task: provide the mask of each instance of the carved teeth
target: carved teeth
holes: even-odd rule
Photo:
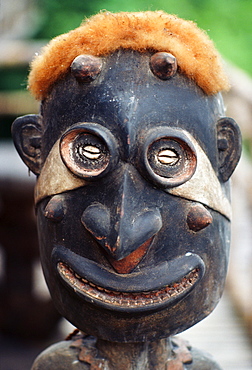
[[[190,288],[195,284],[199,276],[199,270],[196,268],[188,274],[180,281],[156,291],[140,292],[121,292],[109,290],[96,285],[81,277],[65,264],[59,261],[58,266],[58,270],[60,274],[74,289],[76,291],[77,289],[81,291],[91,298],[93,298],[111,304],[122,307],[127,307],[146,306],[165,302],[170,298],[179,295]]]
[[[101,291],[105,291],[104,290],[102,287],[97,286],[97,289]]]

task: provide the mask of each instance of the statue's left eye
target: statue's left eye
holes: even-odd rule
[[[144,176],[147,176],[148,178],[159,186],[167,188],[178,186],[189,180],[196,170],[197,160],[195,149],[191,141],[184,132],[175,128],[157,127],[156,129],[151,131],[143,145],[140,149],[140,168]]]
[[[76,175],[80,177],[87,178],[97,177],[103,173],[106,169],[109,164],[110,160],[110,151],[104,139],[100,136],[93,132],[89,132],[85,130],[81,130],[78,128],[75,130],[71,130],[64,135],[62,139],[60,144],[60,148],[61,156],[66,166]]]
[[[182,177],[180,176],[186,175],[190,172],[191,162],[191,152],[188,147],[184,145],[179,141],[174,138],[165,137],[157,140],[152,143],[149,147],[147,154],[147,156],[150,167],[154,173],[158,176],[169,179],[174,179]]]

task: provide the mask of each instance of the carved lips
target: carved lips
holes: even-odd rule
[[[143,268],[141,271],[128,274],[118,274],[108,270],[95,262],[74,253],[61,246],[54,247],[52,254],[55,268],[62,281],[73,294],[77,294],[80,298],[91,303],[111,310],[122,311],[131,313],[139,311],[159,310],[188,294],[196,285],[200,281],[204,274],[204,263],[200,257],[196,254],[188,253],[181,257],[177,257],[171,261],[167,261],[151,268]]]

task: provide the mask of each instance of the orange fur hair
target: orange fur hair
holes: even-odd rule
[[[228,80],[223,70],[220,58],[213,44],[204,31],[200,30],[192,21],[187,21],[160,11],[152,12],[147,10],[146,12],[132,13],[125,12],[112,14],[108,12],[100,13],[83,22],[81,26],[70,32],[54,38],[32,62],[28,83],[28,88],[37,99],[44,99],[48,94],[53,84],[67,73],[71,64],[75,57],[81,54],[91,54],[97,56],[105,56],[120,48],[136,50],[143,53],[147,50],[164,51],[169,52],[176,57],[181,73],[192,79],[208,94],[214,94],[222,90],[228,90],[229,86]]]

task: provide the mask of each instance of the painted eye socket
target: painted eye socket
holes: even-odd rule
[[[168,138],[162,138],[156,141],[150,145],[147,154],[148,161],[152,170],[159,176],[166,178],[173,178],[178,176],[185,171],[185,166],[187,166],[186,159],[187,161],[187,153],[184,147],[179,142],[174,139],[166,137]]]
[[[151,132],[144,145],[142,155],[144,166],[144,171],[149,179],[158,185],[166,188],[178,186],[190,179],[195,172],[197,163],[196,152],[188,137],[182,132],[176,129],[170,128],[157,128],[156,131]]]
[[[96,176],[105,170],[109,162],[110,153],[105,142],[100,138],[91,133],[83,132],[76,135],[72,141],[68,144],[69,154],[70,154],[68,164],[70,168],[74,172],[80,176]]]
[[[83,124],[70,128],[62,137],[60,143],[60,152],[63,161],[70,171],[76,175],[83,178],[92,180],[105,174],[115,159],[111,155],[115,150],[115,144],[113,139],[104,127],[100,128],[98,124],[92,123]]]

